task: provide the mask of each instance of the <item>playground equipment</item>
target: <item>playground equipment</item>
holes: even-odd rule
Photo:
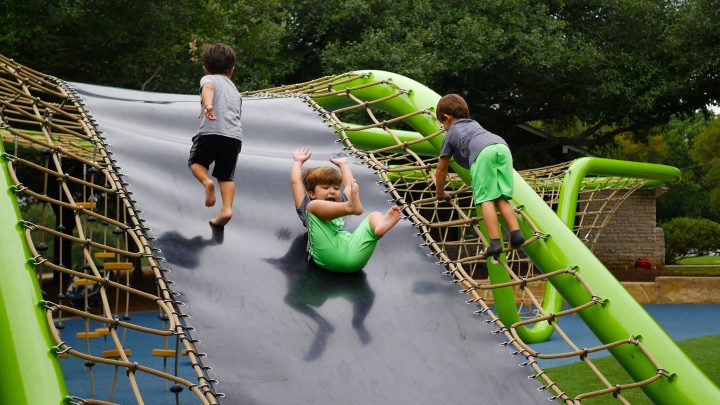
[[[469,191],[466,172],[455,166],[453,200],[449,205],[434,199],[432,173],[442,135],[431,111],[439,96],[411,79],[385,72],[357,72],[253,93],[257,104],[294,97],[310,105],[336,135],[341,147],[375,172],[393,203],[400,205],[419,236],[467,299],[504,340],[503,345],[513,347],[554,398],[567,402],[610,393],[623,402],[622,391],[640,387],[657,403],[710,403],[719,400],[719,392],[633,300],[572,231],[597,235],[606,219],[634,189],[677,181],[678,171],[664,166],[596,159],[581,160],[565,166],[528,171],[516,176],[516,203],[527,242],[522,250],[532,263],[507,249],[499,264],[488,263],[483,252],[487,237]],[[66,84],[2,59],[5,98],[3,116],[7,166],[13,188],[11,196],[31,196],[72,212],[78,237],[47,225],[20,222],[25,232],[3,234],[28,242],[29,253],[18,259],[40,271],[44,267],[100,284],[104,313],[98,315],[54,303],[43,303],[43,309],[30,299],[25,305],[49,316],[50,323],[34,322],[36,334],[52,338],[57,354],[66,353],[126,369],[138,403],[142,395],[131,379],[136,372],[152,373],[191,389],[202,403],[215,403],[218,397],[179,308],[147,229],[137,214],[136,204],[117,166],[122,164],[138,194],[151,195],[152,188],[168,188],[139,177],[150,159],[184,163],[173,148],[164,157],[149,154],[157,149],[158,139],[149,138],[141,151],[136,141],[122,138],[138,128],[122,127],[126,122],[103,124],[118,131],[110,149],[78,97]],[[146,332],[175,337],[187,349],[198,376],[198,384],[130,362],[116,330],[137,327],[118,318],[119,310],[111,311],[106,289],[155,300],[170,325]],[[587,354],[608,349],[637,383],[617,385],[597,372],[606,389],[587,393],[564,393],[540,367],[537,360],[574,355],[596,370]],[[118,359],[90,356],[63,344],[52,319],[60,310],[108,324]],[[95,253],[112,253],[119,264],[143,257],[155,273],[160,288],[157,296],[137,292],[119,277],[101,277]],[[38,248],[43,241],[33,231],[82,246],[85,271],[76,271],[47,261]],[[578,312],[604,344],[598,348],[577,348],[557,323],[562,316]],[[40,190],[27,189],[14,173],[18,164],[60,179],[55,185],[63,189],[59,198],[52,198],[46,181]],[[544,340],[556,330],[570,346],[568,353],[544,354],[535,352],[530,343]],[[283,189],[287,172],[267,167],[264,179],[244,179],[249,190],[264,190],[268,183]],[[577,215],[578,196],[605,189],[616,197],[597,210],[586,210],[596,201],[583,201],[583,215]],[[212,316],[200,297],[186,287],[187,301],[200,325]],[[177,213],[161,214],[154,206],[145,209],[155,229],[174,229],[169,224]],[[30,361],[50,364],[57,381],[54,398],[65,395],[55,360],[40,357]],[[541,303],[526,287],[531,283],[552,282]],[[515,290],[534,306],[537,316],[517,311]],[[46,151],[46,166],[18,156],[20,151]],[[65,175],[61,158],[81,162],[80,176]],[[189,114],[197,113],[196,97],[176,97]],[[187,272],[174,272],[179,287],[186,281],[208,284]],[[244,349],[240,367],[250,371],[257,356]],[[230,276],[249,284],[252,272],[244,265]],[[177,112],[150,104],[139,107],[156,110],[156,117]],[[345,123],[344,114],[357,118],[357,111],[365,113],[365,122]],[[228,376],[228,367],[221,365],[216,374],[235,382],[243,378]],[[282,233],[277,220],[265,217],[263,225]],[[110,231],[98,233],[101,242],[87,238],[98,225]],[[97,106],[106,98],[105,110],[111,108],[112,96],[95,97]],[[209,341],[209,362],[221,354]],[[36,343],[33,349],[46,354],[50,344]],[[246,387],[249,393],[273,395],[258,387]],[[257,319],[259,325],[278,326],[266,319],[271,313]],[[55,99],[54,103],[33,98],[36,92]],[[212,340],[208,324],[196,331]],[[288,151],[299,138],[283,140]],[[415,346],[411,354],[422,357],[422,346]],[[116,96],[118,100],[131,101],[130,93]],[[417,337],[410,331],[402,337],[411,342]],[[362,367],[363,361],[352,354],[353,364]],[[266,162],[277,163],[277,156],[265,156]],[[333,335],[317,333],[315,342]],[[291,363],[290,350],[279,355]],[[124,156],[115,161],[108,149]],[[563,297],[572,308],[562,311]],[[85,88],[85,98],[92,98],[92,89]],[[496,306],[497,316],[488,304],[491,298]],[[127,275],[128,265],[118,265],[123,274]],[[520,395],[533,398],[518,385]],[[248,267],[259,262],[248,256]],[[493,373],[504,370],[497,361]],[[238,355],[226,347],[230,359]],[[215,284],[231,281],[210,278]],[[157,205],[172,198],[152,200]],[[213,264],[237,265],[219,260]],[[265,200],[269,211],[276,206]],[[312,367],[302,362],[299,370]],[[406,269],[396,271],[412,277]],[[25,285],[35,280],[26,276]],[[78,193],[85,198],[76,203]],[[171,189],[159,194],[172,195]],[[5,303],[3,311],[12,311]]]

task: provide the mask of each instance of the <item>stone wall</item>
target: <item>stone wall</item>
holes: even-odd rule
[[[656,197],[659,191],[653,190],[638,190],[625,200],[602,231],[595,244],[594,252],[607,268],[621,280],[638,278],[638,271],[643,273],[644,269],[635,269],[635,261],[640,258],[647,258],[651,260],[653,269],[649,271],[645,270],[646,273],[653,273],[660,269],[664,268],[664,234],[662,228],[656,227]]]
[[[652,282],[621,282],[626,291],[640,304],[720,304],[720,295],[716,293],[720,290],[720,277],[673,277],[659,276]],[[526,310],[535,308],[526,295],[514,288],[517,305],[524,305]],[[530,283],[528,287],[536,298],[543,299],[546,283]],[[494,304],[492,293],[487,293],[484,298],[488,304]]]

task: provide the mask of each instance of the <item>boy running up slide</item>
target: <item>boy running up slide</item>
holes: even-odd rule
[[[234,174],[243,139],[241,120],[242,98],[231,79],[236,58],[235,52],[227,45],[219,43],[209,46],[203,53],[204,75],[200,82],[201,103],[202,109],[200,126],[193,140],[188,163],[192,173],[203,186],[205,193],[205,205],[210,208],[216,204],[215,183],[209,176],[209,169],[211,162],[215,164],[212,174],[218,181],[222,203],[219,214],[210,220],[211,226],[222,227],[232,219],[232,207],[235,191]]]

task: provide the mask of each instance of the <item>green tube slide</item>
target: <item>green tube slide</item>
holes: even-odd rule
[[[571,166],[562,186],[562,200],[557,215],[516,172],[514,205],[523,207],[524,212],[546,237],[527,245],[523,250],[542,273],[574,267],[604,304],[591,306],[579,312],[581,317],[603,344],[637,337],[669,375],[642,388],[652,401],[662,404],[697,404],[720,403],[720,390],[688,358],[668,335],[626,291],[615,278],[572,231],[577,199],[577,190],[586,175],[639,177],[659,182],[677,181],[678,170],[665,166],[600,159],[580,159]],[[376,100],[395,92],[394,84],[410,92],[377,104],[379,108],[395,116],[434,108],[440,96],[420,83],[396,74],[380,71],[359,71],[364,77],[336,86],[337,90],[380,81],[387,81],[381,86],[366,87],[352,91],[353,95],[364,101]],[[548,288],[544,305],[545,312],[557,312],[562,306],[562,297],[574,307],[584,304],[592,299],[591,293],[571,274],[552,277],[551,282],[559,294]],[[634,380],[639,381],[650,378],[658,372],[645,354],[635,345],[622,345],[610,350],[612,354]],[[494,294],[498,314],[505,325],[512,324],[514,319],[519,319],[511,291],[499,291],[495,289]],[[409,118],[404,121],[424,137],[438,130],[439,123],[427,113]],[[528,342],[544,340],[552,331],[549,325],[538,324],[533,329],[517,330],[521,337]],[[336,95],[316,99],[327,111],[345,107],[351,102]],[[490,267],[490,279],[493,284],[510,279],[504,269]],[[370,144],[383,147],[380,140],[368,141],[365,137],[378,135],[366,130],[358,138],[358,144]],[[452,168],[469,185],[469,172],[454,164]],[[438,136],[429,141],[436,151],[440,150],[442,139]],[[530,236],[531,227],[521,219],[521,229],[526,237]],[[348,132],[348,136],[355,142],[353,132]]]
[[[4,154],[0,161],[3,169],[0,178],[0,255],[2,261],[0,268],[0,346],[0,386],[0,404],[62,404],[67,393],[59,362],[51,349],[54,344],[45,315],[44,308],[39,305],[42,299],[34,268],[31,262],[31,255],[22,229],[19,224],[22,220]]]

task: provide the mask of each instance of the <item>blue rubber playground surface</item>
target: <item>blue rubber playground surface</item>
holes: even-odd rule
[[[69,393],[74,396],[85,399],[94,399],[123,404],[136,403],[131,387],[124,368],[119,369],[103,364],[90,365],[85,360],[70,356],[60,362]],[[175,336],[165,337],[120,328],[119,335],[124,347],[132,348],[127,360],[187,379],[192,382],[197,382],[197,377],[187,356],[179,356],[176,375],[174,358],[167,358],[164,365],[164,358],[152,356],[152,349],[175,349]],[[116,348],[109,335],[91,339],[80,339],[76,337],[78,332],[93,331],[107,326],[91,320],[87,328],[83,319],[63,320],[64,327],[62,334],[64,340],[69,346],[96,356],[101,356],[103,351]],[[169,391],[173,383],[158,377],[139,371],[134,374],[145,404],[176,404],[175,394]],[[156,312],[131,313],[129,322],[142,326],[158,329],[161,323]],[[198,403],[196,395],[185,388],[179,393],[179,403]]]
[[[668,334],[676,341],[716,334],[720,334],[720,305],[716,304],[651,304],[642,306]],[[560,326],[571,338],[578,347],[585,348],[601,345],[599,341],[581,319],[578,315],[561,317]],[[548,341],[532,345],[532,349],[545,354],[567,352],[571,350],[568,346],[557,334],[553,334]],[[544,368],[579,362],[577,357],[560,359],[539,361],[540,366]],[[601,352],[605,354],[589,354],[590,359],[605,356],[608,352]]]

